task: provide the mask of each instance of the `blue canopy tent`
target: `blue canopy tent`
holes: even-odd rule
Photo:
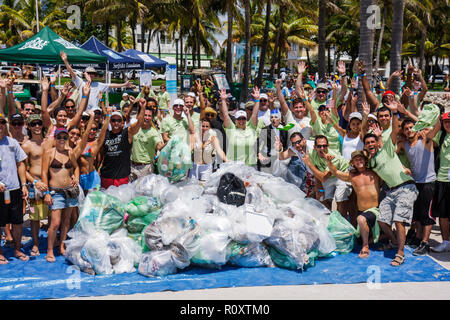
[[[80,47],[86,50],[97,54],[106,57],[108,62],[106,67],[106,64],[91,65],[96,68],[101,69],[113,70],[136,69],[143,69],[145,63],[140,59],[135,59],[117,52],[113,50],[105,45],[95,37],[92,36]],[[78,67],[75,64],[74,67]]]
[[[127,56],[131,58],[139,59],[143,61],[144,61],[144,67],[145,69],[152,68],[159,68],[164,67],[169,63],[165,61],[146,53],[134,49],[130,49],[120,53]]]

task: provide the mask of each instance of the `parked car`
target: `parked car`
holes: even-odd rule
[[[12,67],[17,75],[21,75],[22,73],[22,71],[20,67],[16,66],[0,66],[0,74],[6,74],[10,71]]]
[[[434,83],[444,83],[446,76],[445,74],[441,74],[439,75],[435,75],[435,77]],[[433,77],[434,77],[432,74],[429,78],[429,83],[432,83],[433,81]]]

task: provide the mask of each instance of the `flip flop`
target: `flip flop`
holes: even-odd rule
[[[399,254],[396,254],[394,259],[391,261],[390,265],[396,267],[397,267],[403,264],[405,259],[405,257]],[[394,263],[396,264],[393,264]]]
[[[28,256],[21,252],[21,254],[17,255],[15,255],[16,258],[22,261],[27,261],[29,260],[29,256]]]
[[[9,262],[6,258],[2,257],[0,259],[0,265],[8,264]]]
[[[56,261],[55,257],[46,256],[47,263],[48,262],[52,262],[50,263],[56,262]]]
[[[39,250],[35,249],[30,251],[30,256],[31,256],[35,257],[40,255],[40,254]]]
[[[370,251],[365,250],[361,250],[358,256],[360,258],[368,258],[370,254]]]

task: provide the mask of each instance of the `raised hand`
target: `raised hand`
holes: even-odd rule
[[[251,96],[252,96],[254,100],[259,100],[260,98],[260,91],[258,87],[256,85],[253,89],[253,90],[251,94]]]
[[[5,89],[7,84],[7,83],[6,79],[0,78],[0,88]]]
[[[141,108],[145,108],[146,106],[146,99],[144,98],[140,98],[139,103],[139,104]]]
[[[84,76],[86,80],[86,81],[91,82],[92,82],[92,80],[91,75],[90,75],[86,72],[84,72]]]
[[[43,77],[41,80],[41,87],[42,91],[48,91],[50,86],[50,85],[49,81],[47,77]]]
[[[359,60],[361,61],[358,61],[358,72],[360,75],[365,73],[365,64],[363,60]]]
[[[229,96],[229,95],[226,91],[226,89],[222,89],[219,91],[220,95],[220,99],[223,100],[227,100]]]
[[[298,74],[300,75],[304,73],[306,69],[305,61],[299,61],[299,62],[297,66],[298,70]]]
[[[397,77],[401,77],[403,74],[403,70],[397,70],[393,72],[392,75],[392,76]]]
[[[56,82],[56,77],[57,79],[56,74],[56,72],[54,72],[50,74],[50,84],[55,84]]]
[[[82,89],[82,92],[83,96],[88,96],[90,92],[91,88],[91,82],[86,82]]]
[[[72,84],[69,80],[69,82],[66,82],[61,90],[61,93],[64,95],[68,95],[69,92],[72,86]]]
[[[346,67],[344,62],[340,60],[339,62],[338,60],[338,63],[337,68],[338,72],[341,76],[346,74]]]
[[[362,109],[363,115],[367,116],[370,112],[370,106],[367,101],[363,101],[362,104]]]
[[[61,59],[65,62],[67,61],[67,54],[63,51],[61,51],[60,54]]]
[[[356,80],[353,78],[351,78],[351,87],[352,89],[356,89]]]
[[[281,152],[283,148],[282,142],[281,141],[279,137],[277,136],[275,136],[275,149],[277,152]]]
[[[197,92],[203,92],[203,87],[200,80],[196,79],[198,80],[195,80],[196,88],[197,88]]]
[[[281,89],[282,81],[281,79],[277,79],[275,82],[277,88],[280,87]]]
[[[324,157],[327,162],[331,162],[335,157],[333,155],[329,154],[325,154],[325,155]]]

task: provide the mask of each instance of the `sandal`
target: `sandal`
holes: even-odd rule
[[[19,255],[15,255],[16,258],[22,261],[27,261],[29,260],[29,256],[28,256],[23,253],[21,251]]]
[[[47,254],[46,258],[47,262],[55,262],[56,260],[54,256],[48,256]]]
[[[370,254],[370,251],[362,249],[359,254],[358,257],[361,258],[368,258]]]
[[[6,264],[10,263],[9,262],[6,258],[2,256],[1,258],[0,256],[0,265]]]
[[[402,265],[404,263],[405,257],[399,254],[396,254],[394,259],[391,262],[391,266],[397,267],[398,266]]]
[[[38,249],[34,249],[30,251],[30,256],[31,256],[35,257],[40,255],[40,253]]]

